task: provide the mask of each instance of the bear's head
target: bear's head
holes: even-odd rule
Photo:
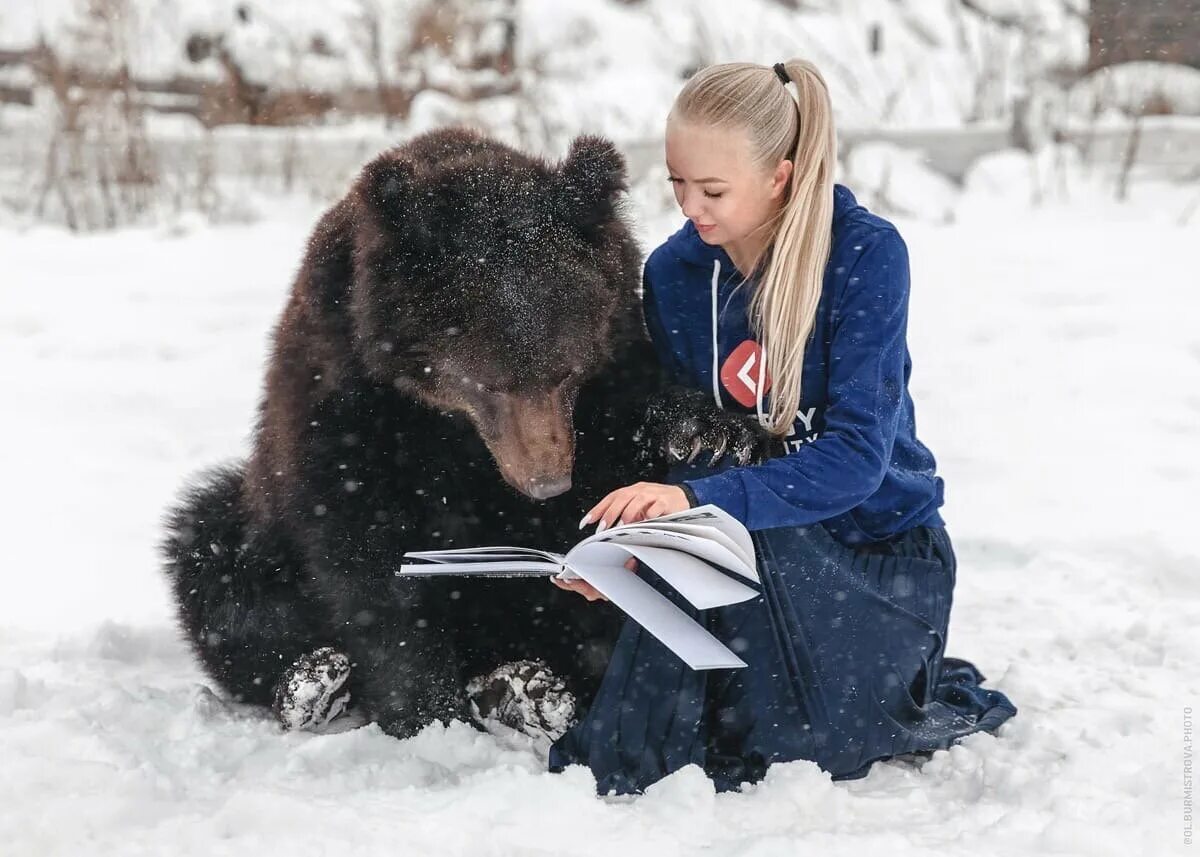
[[[570,489],[574,450],[573,406],[582,384],[602,370],[640,317],[636,293],[640,255],[619,210],[619,196],[626,186],[625,162],[610,142],[596,137],[578,137],[563,162],[552,165],[467,130],[434,131],[379,156],[365,167],[356,184],[355,269],[349,305],[356,351],[369,376],[431,406],[467,415],[491,452],[505,481],[534,500],[552,497]]]

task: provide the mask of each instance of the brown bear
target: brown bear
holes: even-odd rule
[[[641,429],[647,403],[664,382],[643,324],[638,289],[642,257],[619,207],[626,180],[624,161],[609,141],[579,136],[561,164],[548,163],[473,132],[454,128],[425,134],[368,162],[348,193],[316,225],[274,338],[250,460],[219,468],[188,489],[168,520],[164,556],[183,631],[209,676],[235,700],[274,707],[286,726],[306,726],[335,714],[346,693],[391,735],[408,736],[432,721],[468,716],[467,683],[504,663],[525,662],[522,682],[588,699],[603,672],[622,617],[609,605],[591,604],[540,579],[413,579],[396,576],[404,551],[483,545],[517,545],[563,550],[578,540],[581,514],[614,488],[665,474]]]

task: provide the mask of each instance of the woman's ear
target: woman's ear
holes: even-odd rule
[[[770,192],[770,199],[774,201],[780,199],[786,192],[790,184],[794,166],[793,161],[787,159],[783,159],[776,168],[772,177]]]

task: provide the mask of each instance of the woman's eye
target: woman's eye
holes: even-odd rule
[[[705,190],[704,195],[709,198],[718,199],[722,197],[724,192],[716,192],[716,193]],[[669,177],[668,182],[672,185],[680,185],[684,183],[683,179],[676,177]]]

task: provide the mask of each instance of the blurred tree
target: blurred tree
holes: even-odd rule
[[[53,96],[50,138],[40,188],[36,195],[35,213],[39,218],[47,216],[47,207],[57,200],[67,225],[73,229],[108,228],[134,220],[149,207],[158,172],[147,136],[143,106],[130,72],[132,10],[129,0],[79,0],[77,20],[66,29],[65,52],[72,60],[66,62],[44,42],[35,53],[35,64]]]

